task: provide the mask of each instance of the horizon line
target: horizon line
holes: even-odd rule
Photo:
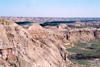
[[[44,18],[100,18],[100,17],[44,17]],[[36,16],[0,16],[0,17],[36,17]],[[38,17],[38,16],[37,16]],[[42,16],[41,16],[42,17]]]

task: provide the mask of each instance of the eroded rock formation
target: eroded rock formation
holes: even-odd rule
[[[0,63],[1,66],[0,67],[4,67],[4,65],[9,66],[14,66],[14,65],[18,67],[64,67],[73,66],[73,64],[69,59],[68,61],[67,55],[66,46],[73,42],[86,41],[94,40],[95,39],[100,38],[100,30],[96,28],[90,28],[92,29],[87,28],[77,29],[72,29],[65,25],[66,24],[61,24],[58,26],[49,26],[44,28],[42,27],[38,24],[34,24],[29,27],[26,29],[25,29],[18,25],[13,22],[5,20],[0,19],[0,58],[3,58],[0,60],[2,63]],[[6,63],[7,61],[8,63],[8,64]],[[3,59],[3,62],[2,61]]]
[[[16,65],[14,66],[25,67],[62,67],[67,66],[66,62],[61,55],[61,54],[65,53],[67,52],[61,51],[63,52],[61,53],[60,54],[61,50],[57,47],[58,43],[57,42],[53,43],[53,40],[42,36],[48,35],[47,36],[49,35],[48,32],[47,32],[41,27],[38,28],[39,25],[37,23],[35,28],[34,25],[29,27],[29,29],[27,29],[27,30],[18,25],[13,22],[8,21],[6,20],[2,20],[1,18],[0,25],[0,49],[6,49],[8,50],[6,51],[0,51],[4,54],[7,54],[4,56],[1,55],[1,58],[3,58],[3,60],[8,61],[11,66]],[[8,53],[9,49],[7,48],[12,48],[10,47],[14,47],[14,51],[10,51],[10,52],[13,56],[17,57],[16,62],[15,62],[14,57],[11,57],[12,61],[8,60],[10,58],[6,57],[8,56]],[[3,67],[3,65],[9,66],[8,65],[4,63],[0,65],[2,66],[0,67]],[[39,36],[37,40],[35,37]],[[17,65],[16,63],[17,61],[18,63]]]

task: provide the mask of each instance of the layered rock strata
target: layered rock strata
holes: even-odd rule
[[[4,64],[6,67],[8,66],[25,67],[66,67],[71,66],[75,67],[71,61],[69,60],[68,60],[67,56],[66,45],[70,45],[70,43],[75,42],[83,41],[87,41],[94,40],[100,38],[100,30],[96,28],[90,28],[72,29],[70,28],[64,24],[61,24],[57,26],[52,26],[43,28],[38,24],[34,24],[29,27],[26,29],[25,29],[18,25],[13,22],[5,20],[0,19],[0,59],[1,57],[0,64],[1,65],[0,67],[4,67]]]

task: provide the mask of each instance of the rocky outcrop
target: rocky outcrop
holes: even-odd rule
[[[7,49],[7,51],[0,51],[2,52],[1,54],[1,59],[2,58],[6,61],[7,61],[12,65],[10,66],[14,66],[14,65],[18,67],[18,66],[21,67],[61,67],[68,66],[66,62],[61,55],[67,52],[62,51],[62,54],[61,52],[60,54],[61,50],[59,49],[61,47],[59,45],[59,48],[58,47],[58,43],[55,41],[51,39],[46,38],[42,37],[46,35],[48,36],[49,34],[41,27],[37,24],[31,26],[27,29],[25,29],[18,25],[13,22],[8,21],[4,20],[2,20],[1,22],[0,20],[1,25],[0,23],[0,49]],[[10,54],[11,54],[13,55],[9,58],[12,59],[14,60],[12,60],[10,61],[8,57],[7,57],[9,53],[8,54],[9,49],[7,48],[11,48]],[[37,39],[33,36],[39,36],[39,38]],[[14,59],[14,55],[16,58],[16,62]],[[4,63],[2,64],[7,66],[7,64]],[[6,55],[2,55],[2,54],[4,54]],[[12,48],[13,46],[13,50]],[[34,32],[31,32],[32,31]]]
[[[94,35],[97,39],[100,38],[100,29],[96,29],[94,32]]]
[[[69,42],[67,41],[72,42],[81,42],[94,40],[100,38],[100,30],[96,28],[72,28],[72,29],[66,25],[64,24],[59,24],[61,25],[57,26],[57,29],[55,26],[55,29],[52,29],[52,27],[47,28],[47,30],[50,34],[50,35],[56,39],[57,40],[58,39],[62,41],[66,41]],[[53,28],[54,28],[54,27],[53,26]]]
[[[22,67],[65,67],[73,65],[73,64],[67,57],[66,45],[70,45],[70,43],[75,42],[84,41],[88,41],[93,40],[99,38],[100,38],[100,30],[96,28],[90,28],[72,29],[68,27],[68,26],[64,24],[60,24],[59,26],[49,26],[44,28],[42,27],[38,24],[34,24],[30,26],[25,29],[15,23],[10,21],[4,20],[1,19],[0,22],[0,58],[2,58],[0,62],[1,67],[5,66],[3,65],[9,66],[9,65],[13,66]],[[5,63],[8,62],[10,63]]]
[[[28,32],[35,38],[46,38],[50,35],[45,31],[46,30],[37,23],[34,24],[33,23],[30,27],[29,25]]]
[[[94,40],[95,39],[94,32],[90,29],[74,29],[76,30],[71,30],[67,32],[66,38],[72,42],[81,42],[79,41],[83,42],[81,41],[87,41]]]

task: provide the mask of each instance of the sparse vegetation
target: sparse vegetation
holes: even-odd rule
[[[85,64],[86,66],[87,62],[89,62],[89,60],[93,60],[93,59],[100,58],[100,40],[99,41],[89,42],[89,43],[76,43],[74,47],[67,49],[67,51],[72,52],[72,54],[67,57],[70,59],[71,61],[77,62],[78,64]],[[91,44],[90,43],[91,43]],[[89,46],[90,45],[90,46]]]

